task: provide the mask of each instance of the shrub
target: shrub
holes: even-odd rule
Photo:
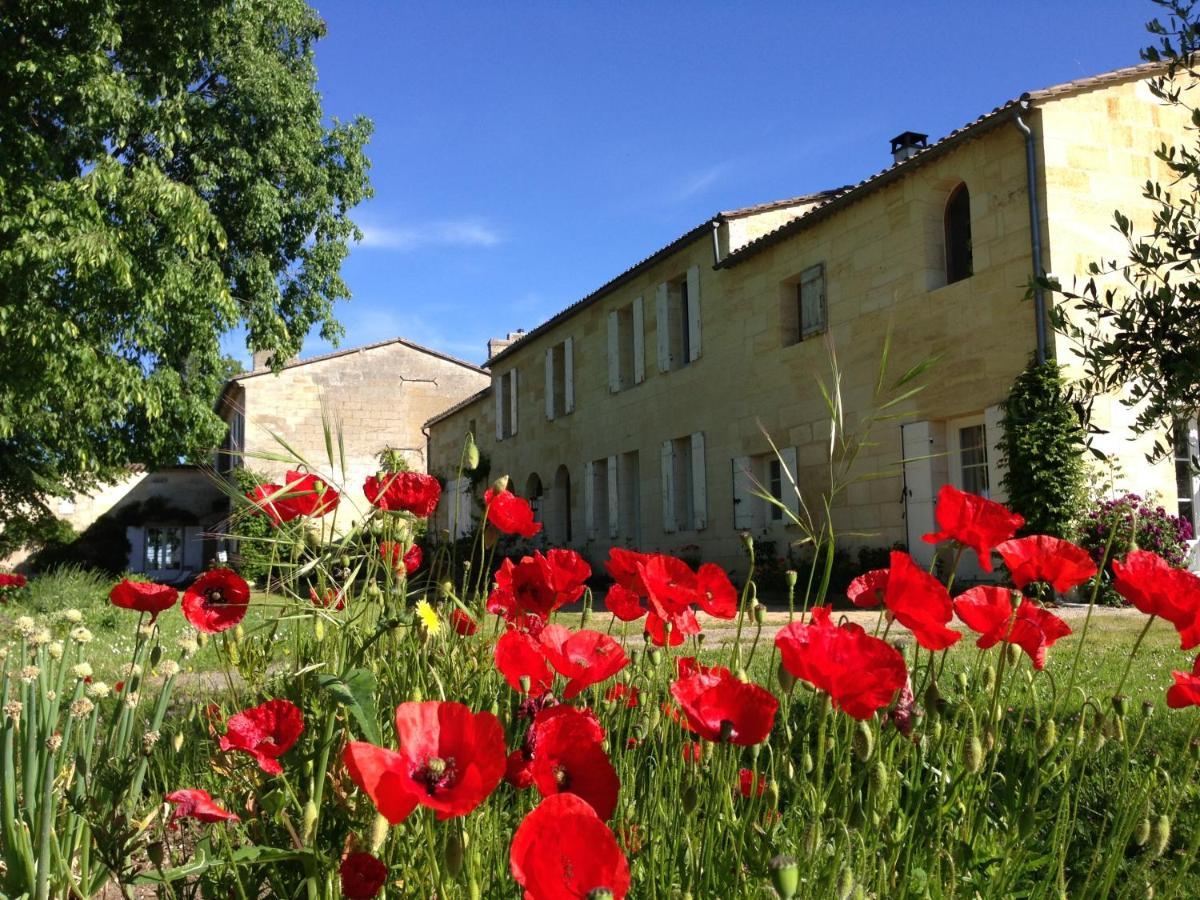
[[[230,517],[229,534],[239,542],[235,567],[248,581],[260,583],[264,582],[270,571],[272,527],[267,515],[250,515],[245,511],[240,511]],[[232,473],[239,493],[245,495],[261,484],[269,483],[270,479],[262,473],[243,467],[236,467]]]
[[[1079,523],[1080,543],[1099,565],[1104,558],[1111,533],[1112,539],[1099,596],[1100,602],[1110,605],[1120,605],[1122,601],[1111,587],[1111,560],[1122,556],[1133,548],[1156,552],[1175,567],[1183,567],[1187,562],[1188,544],[1192,537],[1191,524],[1137,494],[1128,493],[1113,499],[1097,499]]]

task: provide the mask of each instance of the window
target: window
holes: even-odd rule
[[[946,283],[950,284],[971,277],[973,272],[971,222],[969,192],[966,185],[962,182],[951,194],[946,206],[944,218],[946,262]]]
[[[644,306],[642,297],[637,297],[632,302],[610,312],[608,322],[608,354],[609,390],[614,393],[627,389],[645,380],[644,352]]]
[[[145,532],[144,558],[145,566],[144,571],[157,571],[178,569],[182,566],[183,529],[178,527],[147,526]]]
[[[663,508],[663,530],[668,533],[680,530],[703,530],[707,525],[707,494],[704,437],[703,433],[698,432],[691,435],[665,441],[661,449],[661,480]]]
[[[824,332],[827,327],[827,309],[824,264],[819,263],[804,270],[799,277],[785,282],[781,290],[781,324],[782,346],[789,346]]]
[[[1200,454],[1198,435],[1198,424],[1196,419],[1176,421],[1172,431],[1177,492],[1178,516],[1193,525],[1193,531],[1196,525],[1197,500],[1200,495],[1200,480],[1197,476],[1197,459]]]
[[[574,378],[573,339],[569,337],[565,340],[547,349],[545,355],[545,399],[547,420],[551,420],[574,411]]]
[[[776,500],[782,502],[784,497],[782,464],[778,458],[770,458],[767,463],[767,493]],[[781,521],[783,517],[783,508],[774,504],[768,504],[768,519],[773,522]]]
[[[799,515],[800,501],[795,486],[797,482],[797,449],[793,447],[780,447],[777,452],[733,458],[733,526],[738,531],[765,530],[780,524],[788,524],[792,521],[786,511]],[[764,494],[773,498],[783,505],[778,505],[765,499]]]
[[[228,474],[238,467],[243,465],[245,416],[243,410],[239,408],[233,410],[227,423],[227,432],[221,448],[217,455],[217,471],[222,474]]]
[[[493,390],[495,398],[496,439],[501,440],[514,436],[517,432],[518,419],[517,409],[518,372],[515,368],[493,378]]]
[[[528,477],[526,484],[525,496],[529,502],[535,518],[539,522],[543,521],[542,511],[543,513],[543,487],[539,476],[535,472]]]
[[[660,284],[657,293],[657,313],[656,320],[659,370],[665,372],[678,369],[697,359],[700,354],[701,342],[700,293],[699,267],[691,267],[684,278]]]
[[[981,423],[956,428],[956,474],[959,480],[958,487],[964,491],[986,497],[990,496],[989,487],[988,458],[985,424]]]

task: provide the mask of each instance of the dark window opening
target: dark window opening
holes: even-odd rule
[[[952,193],[946,205],[945,221],[946,275],[948,284],[971,277],[973,273],[972,245],[969,190],[965,184],[960,184]]]

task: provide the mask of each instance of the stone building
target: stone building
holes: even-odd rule
[[[816,379],[830,380],[831,347],[839,361],[841,402],[850,425],[872,410],[885,333],[891,333],[891,376],[936,355],[925,389],[890,410],[906,414],[878,425],[833,506],[834,527],[862,546],[906,543],[920,560],[933,552],[919,537],[933,529],[935,493],[944,482],[1004,500],[998,454],[1001,401],[1040,343],[1070,371],[1073,352],[1060,336],[1040,326],[1025,289],[1038,269],[1068,283],[1093,260],[1123,256],[1122,238],[1110,227],[1114,208],[1133,213],[1135,224],[1149,222],[1140,187],[1149,178],[1171,180],[1153,150],[1184,133],[1180,112],[1160,104],[1146,87],[1152,69],[1142,65],[1022,95],[933,143],[910,131],[892,141],[890,166],[851,187],[714,215],[490,357],[491,386],[428,421],[430,470],[448,478],[443,528],[472,508],[456,470],[465,433],[473,432],[495,475],[509,474],[514,490],[534,500],[549,543],[575,546],[596,561],[613,545],[678,551],[682,546],[729,567],[743,564],[739,533],[746,530],[784,549],[802,533],[755,493],[757,484],[799,512],[793,479],[807,501],[818,500],[829,484],[829,411]],[[1160,495],[1191,515],[1197,484],[1187,474],[1178,497],[1175,466],[1144,462],[1149,440],[1129,440],[1130,413],[1111,397],[1098,403],[1097,422],[1109,430],[1105,447],[1122,465],[1125,486]]]

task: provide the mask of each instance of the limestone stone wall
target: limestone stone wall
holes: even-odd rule
[[[711,236],[704,235],[641,270],[606,295],[545,333],[528,338],[492,366],[494,379],[518,370],[518,428],[514,437],[495,439],[495,391],[431,425],[431,470],[451,476],[469,421],[491,463],[491,477],[507,472],[519,493],[541,485],[540,513],[550,542],[563,543],[569,514],[571,544],[600,560],[613,543],[675,552],[685,548],[732,568],[744,567],[739,530],[775,541],[778,554],[806,536],[802,528],[772,521],[760,510],[748,517],[745,480],[739,486],[736,459],[764,465],[770,450],[767,433],[781,450],[815,519],[820,519],[821,495],[830,492],[830,414],[817,380],[833,388],[832,359],[840,372],[836,387],[849,433],[885,399],[875,395],[886,333],[891,335],[886,384],[926,358],[937,357],[921,391],[886,411],[906,418],[881,420],[860,448],[849,471],[835,473],[834,523],[845,544],[883,547],[899,540],[927,555],[918,538],[933,525],[933,497],[943,481],[963,481],[963,457],[955,447],[976,427],[986,426],[991,495],[1003,500],[997,455],[998,405],[1036,348],[1033,304],[1023,298],[1032,272],[1023,135],[1005,120],[833,214],[728,268],[714,268]],[[685,279],[690,268],[698,272],[701,315],[701,354],[673,371],[660,372],[655,308],[659,285]],[[686,482],[664,486],[663,442],[677,438],[676,451],[694,434],[702,434],[704,527],[665,528],[663,493],[687,487]],[[1111,210],[1063,200],[1067,188],[1050,172],[1050,203],[1041,204],[1053,270],[1075,248],[1076,235],[1102,234]],[[640,298],[644,308],[644,381],[613,393],[608,370],[609,314]],[[787,340],[785,322],[800,274],[816,264],[824,264],[828,327],[825,334],[796,343]],[[963,182],[970,192],[973,275],[945,285],[944,216],[948,197]],[[572,341],[574,410],[551,420],[545,414],[545,355],[568,338]],[[1033,126],[1046,129],[1047,165],[1133,168],[1120,157],[1091,152],[1084,160],[1060,152],[1078,126],[1043,112]],[[1094,90],[1080,106],[1114,97],[1131,120],[1156,118],[1136,86],[1121,85]],[[1123,442],[1118,455],[1133,482],[1159,484],[1160,471],[1147,469],[1136,447]],[[596,468],[611,458],[618,476],[612,529],[585,516],[607,518],[612,507]],[[1112,174],[1108,206],[1137,191]],[[1132,124],[1121,126],[1130,141],[1144,140]],[[1056,98],[1045,109],[1073,102]],[[1088,194],[1091,184],[1069,188]]]
[[[295,452],[334,483],[350,488],[344,502],[361,507],[366,503],[360,488],[365,478],[377,470],[377,455],[386,448],[400,450],[413,470],[427,470],[426,437],[422,427],[425,420],[487,386],[488,376],[480,369],[401,341],[395,341],[285,368],[277,375],[268,371],[241,376],[236,382],[244,392],[243,408],[226,411],[227,421],[243,415],[245,465],[276,477],[282,476],[290,464],[261,458],[259,454],[276,455],[288,453],[272,435],[280,435]],[[326,444],[325,423],[331,424],[333,438],[332,460]]]

